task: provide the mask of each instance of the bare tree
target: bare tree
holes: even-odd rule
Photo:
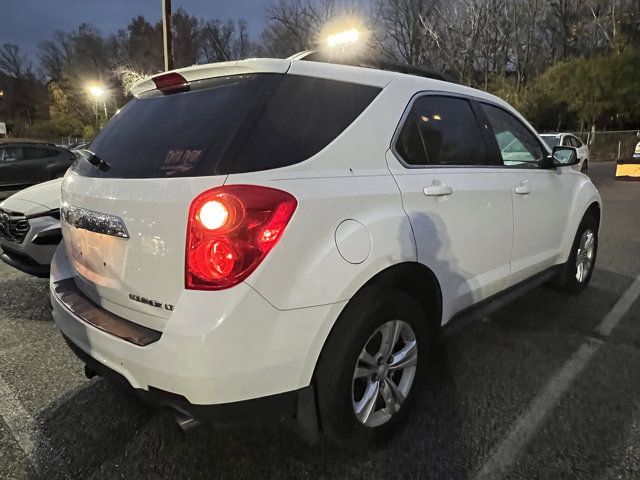
[[[430,52],[433,47],[429,32],[424,27],[424,20],[431,17],[434,12],[438,0],[377,0],[376,17],[373,24],[377,26],[375,34],[375,39],[378,47],[387,55],[400,61],[413,65],[429,63]]]
[[[202,40],[201,45],[202,55],[207,62],[215,62],[231,60],[235,58],[234,51],[234,41],[236,34],[236,24],[232,21],[222,22],[216,19],[203,24],[201,31]]]
[[[267,13],[268,24],[262,34],[262,40],[269,54],[276,56],[287,56],[296,52],[314,48],[318,45],[320,33],[325,25],[337,14],[336,0],[280,0],[278,3],[268,8]]]
[[[0,71],[8,76],[16,79],[20,79],[33,76],[33,72],[32,63],[26,55],[20,52],[18,45],[7,43],[0,47]]]

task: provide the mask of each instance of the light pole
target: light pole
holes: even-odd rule
[[[96,121],[96,132],[100,129],[100,124],[98,112],[98,103],[99,99],[102,99],[103,106],[104,110],[105,122],[108,117],[106,103],[104,99],[105,95],[105,89],[99,85],[94,84],[88,86],[88,91],[91,96],[94,100],[94,110]]]
[[[164,67],[165,71],[173,70],[172,34],[171,29],[171,0],[162,0],[162,14],[163,36]]]

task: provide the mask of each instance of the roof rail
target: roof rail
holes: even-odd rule
[[[301,60],[340,64],[368,68],[372,68],[412,75],[453,83],[457,83],[447,75],[424,68],[400,63],[384,57],[364,56],[360,56],[352,58],[337,57],[326,52],[318,50],[310,50],[297,53],[288,58],[292,60]]]

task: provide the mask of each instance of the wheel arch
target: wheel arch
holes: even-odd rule
[[[601,219],[601,207],[599,202],[593,201],[587,208],[583,216],[583,218],[589,217],[593,217],[596,221],[599,228]]]
[[[434,332],[438,332],[442,319],[442,294],[440,284],[434,272],[425,265],[418,262],[404,262],[389,267],[378,273],[365,283],[362,288],[372,285],[381,286],[402,291],[415,299],[421,306]]]
[[[358,288],[356,292],[342,308],[340,313],[324,338],[322,345],[315,360],[312,377],[315,377],[317,366],[329,339],[334,332],[341,318],[343,313],[362,291],[371,286],[381,287],[398,290],[411,296],[419,303],[425,313],[433,339],[437,339],[442,319],[442,310],[443,302],[440,284],[434,272],[424,264],[413,261],[406,261],[389,266],[378,272]]]
[[[599,228],[602,220],[602,201],[600,196],[595,187],[589,180],[585,180],[575,192],[569,215],[569,220],[565,232],[563,242],[562,253],[558,263],[563,263],[568,260],[575,236],[580,224],[586,216],[591,215],[595,217]]]

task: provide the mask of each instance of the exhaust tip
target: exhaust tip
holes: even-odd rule
[[[200,421],[187,414],[179,411],[175,413],[175,418],[178,425],[181,430],[185,434],[197,428],[201,423]]]

